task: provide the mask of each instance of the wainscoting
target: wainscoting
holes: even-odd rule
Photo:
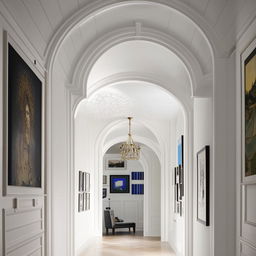
[[[3,256],[20,256],[24,255],[35,256],[44,256],[44,224],[43,199],[14,199],[14,208],[10,209],[3,209]]]

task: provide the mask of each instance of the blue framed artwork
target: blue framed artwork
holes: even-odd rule
[[[130,193],[130,176],[128,175],[110,175],[110,193]]]
[[[144,184],[132,184],[132,194],[144,194]]]
[[[182,166],[183,168],[184,160],[184,137],[182,134],[178,141],[178,146],[177,150],[178,154],[177,159],[178,157],[178,165]]]
[[[132,180],[144,180],[144,172],[132,172]]]

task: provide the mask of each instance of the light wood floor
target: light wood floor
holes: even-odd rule
[[[107,236],[103,236],[102,238],[98,238],[87,248],[85,252],[78,256],[175,256],[174,252],[170,248],[167,243],[160,242],[159,238],[144,237],[138,234],[134,235],[131,233],[118,233],[114,236],[111,235]]]

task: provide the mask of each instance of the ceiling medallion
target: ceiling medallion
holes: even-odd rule
[[[139,145],[136,145],[133,141],[131,133],[131,121],[132,117],[128,117],[129,123],[129,130],[128,137],[127,141],[123,143],[120,147],[121,159],[124,160],[139,160],[140,156],[140,149]]]

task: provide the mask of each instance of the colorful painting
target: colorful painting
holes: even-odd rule
[[[132,176],[131,174],[132,177],[132,180],[144,180],[144,172],[132,172]]]
[[[7,93],[8,97],[7,112],[8,137],[7,176],[8,180],[6,185],[11,186],[29,187],[40,188],[42,187],[42,108],[42,83],[41,81],[13,47],[8,41],[7,51],[8,50],[7,58],[8,65],[7,82]]]
[[[209,166],[209,146],[205,146],[204,148],[197,153],[197,220],[207,226],[209,226]]]
[[[244,94],[245,92],[244,99],[244,112],[245,126],[244,130],[245,136],[245,177],[253,175],[256,175],[256,47],[244,61]]]
[[[137,195],[143,195],[144,193],[144,184],[132,184],[132,194]]]
[[[178,165],[182,166],[183,168],[184,160],[184,137],[182,134],[178,141],[178,145],[177,152],[178,152],[177,159]]]
[[[129,175],[110,175],[110,193],[130,193],[130,179]]]

